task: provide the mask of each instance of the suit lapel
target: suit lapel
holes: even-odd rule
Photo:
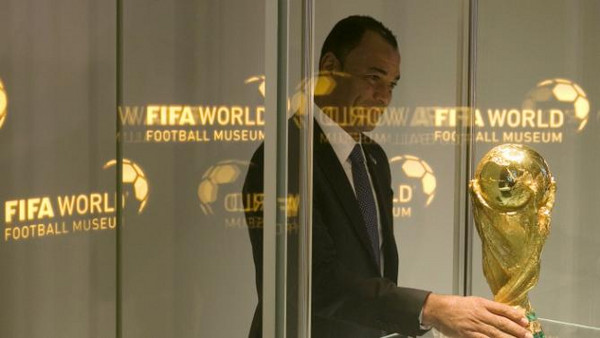
[[[379,272],[371,247],[371,242],[356,197],[345,172],[334,151],[318,124],[319,123],[315,123],[314,153],[315,163],[321,171],[321,174],[328,180],[345,212],[350,222],[364,249],[369,253],[374,268]]]

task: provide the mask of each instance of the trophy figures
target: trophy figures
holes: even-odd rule
[[[540,270],[540,256],[542,248],[550,230],[550,213],[554,203],[556,187],[555,182],[544,159],[532,149],[523,145],[502,144],[489,151],[478,164],[474,179],[469,183],[473,205],[475,223],[482,241],[483,259],[483,272],[494,296],[495,301],[525,309],[526,315],[530,321],[529,330],[536,338],[545,337],[540,324],[528,299],[528,293],[537,283]]]

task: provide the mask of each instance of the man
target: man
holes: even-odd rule
[[[432,326],[449,336],[468,337],[529,337],[526,329],[527,321],[522,313],[510,307],[479,298],[438,295],[430,292],[396,286],[398,263],[397,250],[393,232],[391,176],[387,157],[381,147],[362,133],[373,129],[384,109],[391,102],[392,90],[400,77],[400,58],[396,38],[383,24],[369,17],[351,16],[337,23],[324,42],[319,65],[321,75],[327,77],[330,85],[326,95],[315,96],[313,191],[312,338],[340,337],[347,338],[376,338],[395,331],[404,335],[421,335]],[[254,227],[250,231],[256,268],[259,303],[250,334],[251,338],[260,337],[262,274],[262,230]],[[244,194],[262,192],[263,174],[263,146],[254,154],[244,187]],[[296,151],[299,129],[298,124],[290,123],[290,154]],[[248,211],[246,217],[262,217],[262,211]],[[294,168],[296,156],[290,155],[290,167]],[[290,192],[296,192],[297,188],[291,178]]]

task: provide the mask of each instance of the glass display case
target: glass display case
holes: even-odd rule
[[[370,181],[390,186],[389,220],[379,214],[379,237],[396,239],[393,253],[387,252],[380,273],[393,268],[399,286],[447,294],[493,298],[482,268],[482,245],[474,224],[468,186],[478,162],[492,147],[504,143],[525,144],[543,155],[558,184],[550,232],[542,253],[539,280],[529,295],[547,337],[600,337],[600,231],[597,226],[600,154],[600,64],[600,2],[592,0],[479,1],[475,0],[367,1],[311,0],[218,1],[207,0],[83,2],[68,0],[52,5],[39,1],[5,0],[0,6],[0,194],[2,229],[0,245],[0,337],[49,337],[309,337],[322,318],[335,315],[339,308],[323,307],[313,292],[321,287],[323,225],[337,223],[322,211],[339,191],[357,186],[343,175],[322,174],[322,122],[316,101],[339,86],[326,72],[321,48],[337,22],[351,15],[367,15],[383,23],[396,38],[400,57],[399,78],[374,129],[364,133],[382,151],[365,159],[390,170],[388,179],[376,171],[369,172]],[[391,328],[380,328],[381,337],[398,337]],[[436,329],[423,333],[427,337],[444,337]],[[344,320],[362,330],[361,320]],[[338,182],[323,186],[328,175]]]

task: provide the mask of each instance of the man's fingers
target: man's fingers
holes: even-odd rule
[[[477,297],[455,297],[446,296],[451,301],[443,302],[436,321],[431,321],[437,324],[436,328],[441,329],[442,332],[447,331],[447,335],[472,338],[486,337],[497,338],[533,338],[526,328],[528,321],[524,316],[524,312],[509,306]],[[436,305],[431,302],[431,306]]]
[[[511,337],[526,337],[528,330],[511,320],[504,316],[495,314],[490,312],[484,319],[487,323],[501,332],[506,336]]]
[[[525,327],[529,324],[529,322],[525,315],[524,311],[499,303],[491,301],[487,301],[485,306],[489,311],[493,313],[507,318],[520,325],[520,326]]]
[[[469,337],[476,336],[474,337],[479,337],[479,335],[483,335],[484,337],[497,338],[515,338],[503,332],[495,327],[491,325],[487,325],[482,323],[476,330],[476,331],[469,335]]]
[[[476,338],[489,338],[489,336],[479,333],[474,333],[469,337]]]

